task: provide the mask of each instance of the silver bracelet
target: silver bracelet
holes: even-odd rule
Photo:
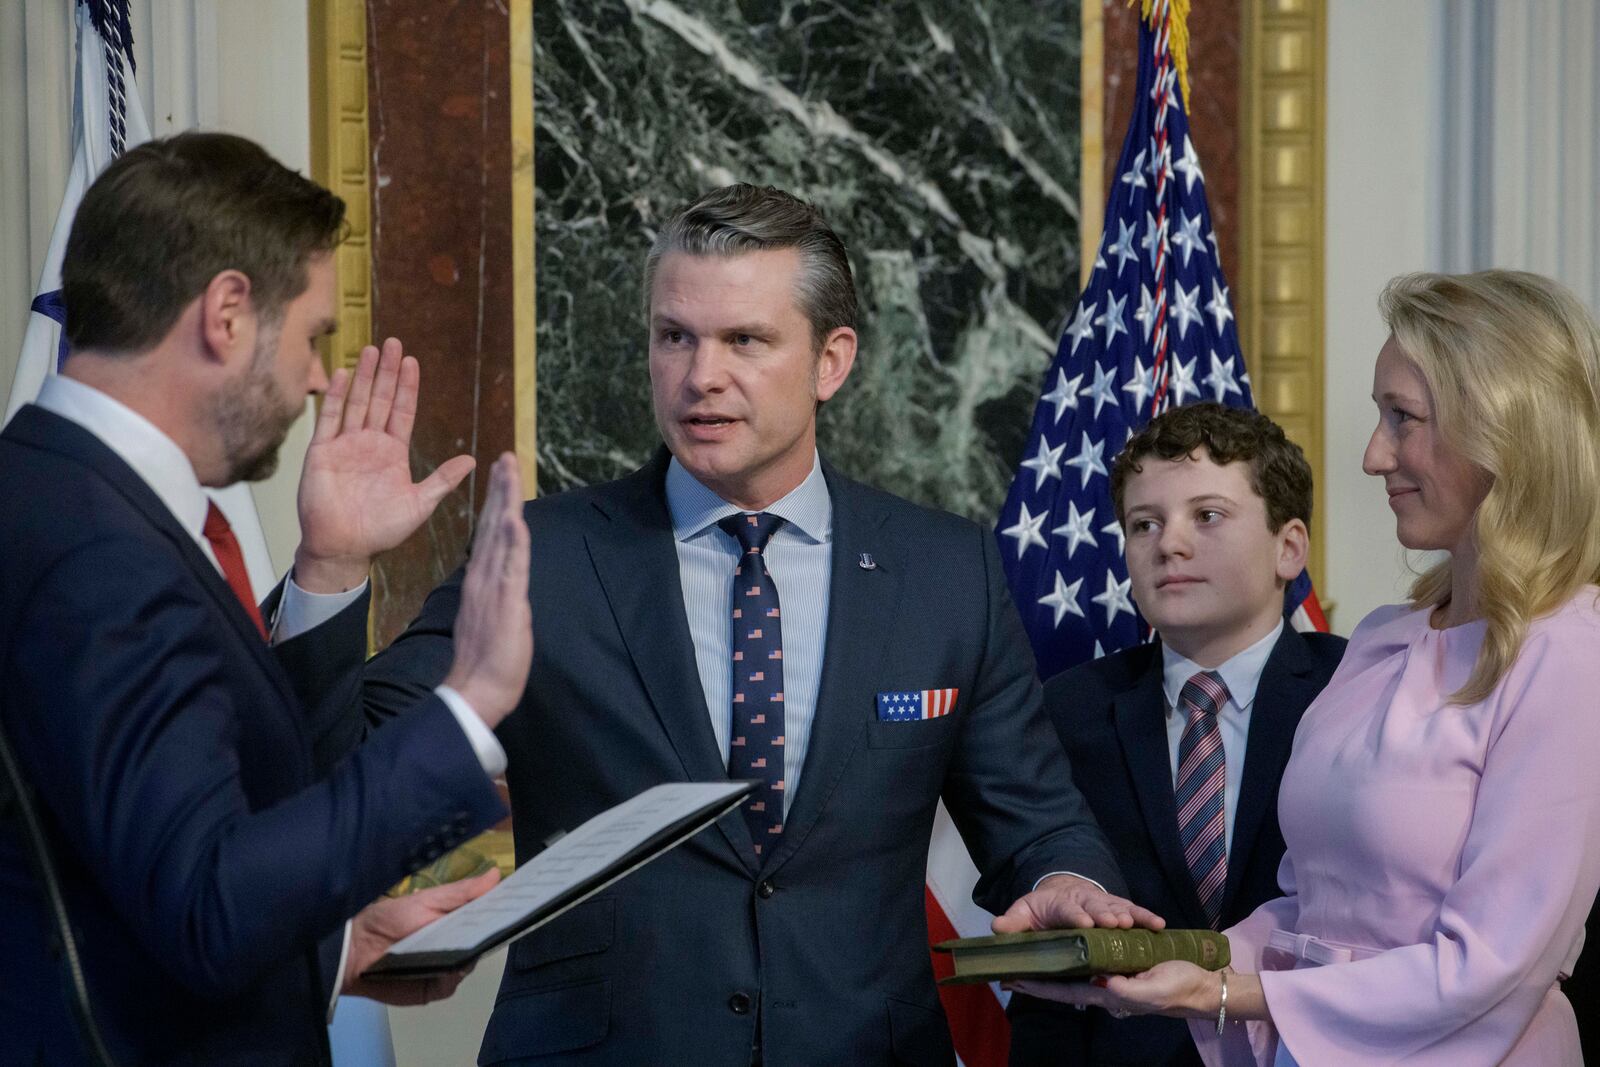
[[[1221,997],[1216,1026],[1216,1032],[1219,1037],[1223,1035],[1226,1022],[1228,991],[1226,975],[1226,970],[1219,972],[1221,984]]]

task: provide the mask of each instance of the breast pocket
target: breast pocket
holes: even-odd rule
[[[869,747],[879,749],[923,748],[949,744],[959,729],[958,715],[953,714],[942,717],[922,720],[898,721],[874,720],[868,724],[867,738]]]

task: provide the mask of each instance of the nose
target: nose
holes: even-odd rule
[[[316,355],[310,362],[306,386],[308,394],[315,395],[320,395],[326,392],[329,384],[328,376],[321,355]]]
[[[701,340],[696,344],[685,380],[687,385],[698,395],[718,394],[727,387],[728,380],[726,355],[719,344],[713,341]]]
[[[1364,473],[1370,476],[1381,476],[1395,470],[1394,451],[1381,419],[1370,438],[1363,455],[1362,468]]]
[[[1186,523],[1175,520],[1163,523],[1157,545],[1158,550],[1163,558],[1179,557],[1188,558],[1192,555],[1192,540]]]

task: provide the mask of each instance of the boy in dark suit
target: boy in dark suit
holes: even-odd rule
[[[1135,600],[1159,639],[1077,666],[1045,684],[1045,707],[1069,755],[1078,784],[1113,846],[1131,892],[1175,928],[1226,928],[1278,893],[1275,874],[1285,848],[1276,817],[1278,786],[1300,716],[1334,673],[1346,641],[1333,635],[1297,632],[1283,620],[1284,588],[1305,567],[1313,476],[1300,449],[1260,412],[1204,403],[1171,409],[1131,437],[1114,464],[1110,491],[1126,536],[1126,559]],[[1081,1011],[1019,995],[1012,999],[1012,1064],[1200,1064],[1184,1021],[1154,1017],[1117,1019],[1098,1009]]]

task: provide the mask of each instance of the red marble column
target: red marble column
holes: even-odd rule
[[[513,394],[509,21],[502,4],[473,0],[367,0],[374,339],[396,335],[421,362],[423,392],[413,443],[413,470],[420,476],[454,454],[470,453],[480,461],[477,473],[440,506],[428,526],[380,561],[374,573],[376,646],[386,645],[415,614],[427,592],[461,563],[489,463],[514,443]]]
[[[1193,0],[1188,21],[1190,37],[1188,72],[1190,92],[1186,100],[1193,139],[1204,172],[1209,205],[1234,308],[1243,306],[1239,257],[1239,197],[1242,174],[1240,96],[1242,81],[1242,0]],[[1138,4],[1131,6],[1124,0],[1084,0],[1104,4],[1104,106],[1106,146],[1104,168],[1105,189],[1115,188],[1117,158],[1132,110],[1138,64]]]

